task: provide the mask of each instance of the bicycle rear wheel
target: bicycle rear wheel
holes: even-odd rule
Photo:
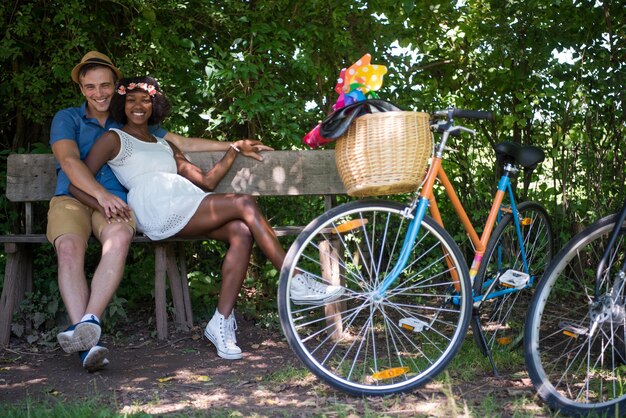
[[[486,296],[485,302],[481,304],[477,313],[479,319],[472,322],[473,327],[481,327],[487,346],[491,350],[496,366],[505,368],[513,364],[508,353],[511,349],[522,347],[524,322],[533,292],[536,287],[553,255],[552,229],[548,215],[541,205],[533,202],[522,202],[517,206],[518,216],[528,269],[524,266],[519,239],[512,214],[505,215],[501,220],[488,243],[483,260],[479,268],[474,285],[474,294]],[[479,336],[478,330],[474,328],[474,336],[481,348],[483,343]]]
[[[410,219],[404,215],[405,205],[381,200],[351,202],[335,208],[312,221],[298,237],[288,252],[281,272],[278,296],[278,305],[282,327],[291,347],[303,363],[318,377],[340,390],[359,395],[381,395],[406,391],[426,383],[444,369],[460,348],[467,331],[471,310],[471,291],[466,264],[456,244],[446,231],[429,218],[425,218],[404,270],[382,297],[378,297],[376,291],[397,261]],[[327,304],[303,306],[295,304],[290,298],[291,278],[299,272],[305,272],[321,281],[340,283],[346,290],[340,299]],[[457,291],[453,278],[457,280]]]
[[[625,295],[623,282],[616,282],[617,275],[626,255],[624,251],[626,223],[621,226],[622,231],[615,245],[611,250],[611,256],[601,275],[599,284],[600,298],[595,298],[596,272],[616,220],[614,215],[599,220],[574,237],[557,255],[548,268],[534,295],[528,314],[524,343],[526,365],[531,379],[541,398],[552,407],[573,415],[599,414],[623,414],[626,409],[625,322],[624,305]],[[609,297],[615,285],[615,299]]]

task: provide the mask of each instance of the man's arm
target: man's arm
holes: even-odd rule
[[[69,139],[56,141],[52,145],[52,151],[56,159],[59,163],[62,169],[66,174],[71,182],[80,189],[86,191],[90,191],[94,193],[101,193],[105,190],[103,186],[95,180],[94,175],[80,158],[80,153],[75,141]]]
[[[165,139],[172,143],[183,152],[210,151],[228,151],[234,142],[224,142],[194,137],[188,138],[168,131],[164,138]],[[250,147],[242,150],[242,154],[248,157],[253,158],[259,161],[263,160],[262,156],[258,153],[261,151],[271,151],[274,149],[256,140],[246,140],[249,141]]]
[[[52,143],[52,150],[55,157],[72,184],[79,189],[95,198],[102,207],[107,218],[119,216],[125,218],[129,216],[130,210],[126,203],[118,197],[110,193],[95,179],[94,175],[103,164],[92,171],[80,158],[80,153],[75,141],[68,139],[64,139]]]

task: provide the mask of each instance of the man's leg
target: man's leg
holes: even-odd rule
[[[91,289],[85,311],[85,313],[95,314],[99,317],[102,316],[109,302],[115,293],[122,279],[126,258],[134,233],[133,225],[126,223],[116,223],[104,225],[98,234],[102,245],[102,255],[91,282]]]
[[[103,315],[107,305],[113,296],[121,280],[126,257],[134,232],[134,223],[107,224],[99,212],[94,212],[92,219],[93,233],[102,243],[102,255],[91,282],[91,289],[88,293],[87,303],[84,314],[79,323],[75,325],[72,341],[75,345],[85,343],[78,351],[83,366],[87,371],[92,372],[102,369],[109,364],[107,357],[108,349],[99,345],[99,340],[101,332],[99,318]]]
[[[84,260],[86,248],[86,243],[84,237],[74,234],[69,233],[58,237],[55,241],[55,248],[57,253],[58,263],[58,282],[60,293],[72,324],[78,323],[85,313],[89,299],[89,290],[84,270]]]
[[[96,346],[101,334],[99,319],[120,282],[126,254],[134,232],[134,223],[108,225],[102,215],[83,205],[75,199],[67,196],[59,196],[51,200],[48,216],[48,228],[47,235],[50,242],[54,243],[58,259],[59,288],[70,319],[73,325],[57,335],[59,343],[65,352],[79,352],[84,367],[90,371],[96,370],[106,364],[106,348]],[[92,232],[103,242],[103,256],[94,278],[95,288],[90,291],[84,272],[84,259],[87,241]],[[106,284],[108,273],[113,279]]]
[[[101,335],[100,320],[92,315],[86,315],[89,298],[89,289],[84,272],[84,260],[86,244],[84,238],[75,234],[65,234],[55,240],[55,247],[57,252],[59,289],[72,325],[64,331],[57,335],[57,340],[64,351],[70,353],[88,350],[97,344]]]
[[[84,260],[87,243],[92,230],[91,221],[93,211],[70,196],[58,196],[51,199],[48,215],[47,238],[54,246],[57,253],[58,263],[58,282],[61,295],[72,324],[69,328],[57,335],[58,342],[65,351],[70,353],[89,349],[97,344],[101,333],[100,326],[97,320],[83,321],[89,299],[89,289],[84,271]]]
[[[102,245],[102,251],[101,258],[91,282],[91,291],[89,292],[87,305],[80,323],[76,325],[74,341],[91,332],[95,321],[100,331],[98,318],[102,316],[109,302],[115,293],[121,281],[127,253],[135,231],[135,222],[108,224],[99,212],[94,212],[92,218],[93,233],[100,241]],[[88,372],[93,372],[103,368],[110,363],[107,358],[108,351],[105,347],[99,346],[97,340],[93,345],[78,352],[83,366]]]

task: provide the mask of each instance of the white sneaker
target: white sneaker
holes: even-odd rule
[[[228,318],[226,318],[215,309],[216,311],[213,317],[207,325],[204,331],[204,336],[212,342],[216,346],[218,355],[224,359],[233,360],[242,358],[242,351],[236,344],[236,338],[235,334],[236,326],[236,321],[233,313],[230,314]]]
[[[234,309],[226,320],[225,336],[227,344],[231,344],[236,346],[237,341],[236,336],[237,325],[234,313]]]
[[[295,304],[306,305],[313,305],[329,303],[337,299],[344,294],[345,289],[343,287],[335,285],[327,285],[322,283],[306,272],[304,273],[295,275],[292,280],[290,292],[291,299]]]

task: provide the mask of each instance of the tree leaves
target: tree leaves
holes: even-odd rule
[[[551,155],[543,178],[537,183],[551,186],[538,190],[536,196],[555,205],[567,205],[563,213],[613,207],[625,192],[606,197],[587,188],[592,184],[611,189],[609,183],[623,181],[623,170],[613,169],[624,160],[624,150],[616,145],[624,142],[625,9],[616,3],[575,0],[527,1],[505,0],[445,2],[376,0],[338,3],[330,0],[223,1],[193,0],[133,0],[124,2],[108,0],[16,0],[0,4],[3,22],[0,44],[0,93],[4,99],[0,114],[0,137],[3,149],[27,148],[45,140],[51,119],[57,109],[81,103],[81,96],[69,78],[69,71],[86,51],[95,49],[110,55],[126,75],[150,74],[158,78],[173,104],[174,112],[165,127],[175,132],[225,139],[254,136],[279,149],[302,148],[301,137],[330,111],[336,97],[333,88],[339,71],[367,52],[390,69],[380,95],[406,109],[426,111],[453,106],[494,111],[499,117],[495,124],[482,130],[491,134],[458,145],[465,153],[455,157],[470,177],[483,178],[493,170],[490,147],[501,139],[542,146]],[[568,53],[574,61],[558,60],[556,53]],[[551,195],[555,182],[566,196]],[[472,155],[482,155],[480,162],[462,159]],[[468,205],[478,208],[481,202],[468,200]]]

